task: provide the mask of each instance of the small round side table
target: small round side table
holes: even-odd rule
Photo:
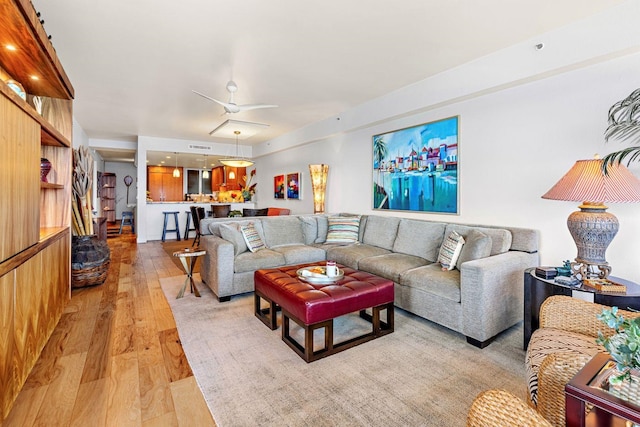
[[[190,291],[197,297],[201,296],[195,285],[192,275],[198,257],[205,255],[206,251],[199,248],[191,249],[187,248],[173,253],[174,256],[179,258],[183,266],[187,276],[183,285],[176,298],[177,299],[183,297],[187,283],[190,283]]]

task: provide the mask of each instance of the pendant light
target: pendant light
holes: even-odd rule
[[[205,169],[202,174],[203,179],[208,179],[210,176],[209,172],[207,168],[208,167],[207,160],[207,156],[205,153],[205,159],[203,169]]]
[[[223,165],[233,167],[246,167],[253,166],[254,162],[245,158],[239,157],[238,150],[238,136],[241,132],[237,130],[234,133],[236,137],[236,157],[221,159],[219,160]]]
[[[180,171],[178,168],[178,154],[176,151],[176,159],[175,168],[173,171],[173,176],[174,178],[178,178],[181,176]]]

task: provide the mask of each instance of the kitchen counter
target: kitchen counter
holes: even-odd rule
[[[146,241],[161,240],[164,221],[163,211],[179,211],[179,227],[181,238],[184,239],[184,234],[186,225],[187,211],[190,211],[190,206],[195,206],[204,207],[209,217],[211,210],[211,205],[222,205],[231,204],[231,210],[237,210],[242,211],[244,208],[251,209],[255,208],[255,203],[251,202],[243,203],[228,203],[214,202],[198,203],[190,201],[171,201],[153,202],[147,201],[145,210],[146,222]],[[169,233],[166,240],[175,240],[175,233]],[[168,228],[173,228],[173,215],[169,220],[169,224]],[[190,238],[195,237],[195,231],[189,233]],[[190,226],[193,227],[193,222]]]

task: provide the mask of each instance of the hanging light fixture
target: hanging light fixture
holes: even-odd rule
[[[238,137],[241,132],[237,130],[234,133],[236,137],[236,157],[220,159],[220,162],[224,165],[232,167],[244,167],[253,166],[254,162],[243,157],[239,157],[238,148]]]
[[[207,160],[207,156],[205,153],[205,159],[203,169],[205,169],[202,174],[202,176],[204,179],[208,179],[210,176],[209,172],[207,168],[208,167]]]
[[[178,168],[178,154],[176,151],[176,159],[175,168],[173,171],[173,177],[178,178],[181,176],[180,170]]]

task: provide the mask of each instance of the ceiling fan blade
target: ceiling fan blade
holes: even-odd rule
[[[219,104],[227,109],[227,108],[231,105],[226,103],[215,99],[201,93],[194,90],[191,91],[204,98]]]
[[[256,109],[267,108],[274,108],[278,107],[278,105],[268,104],[245,104],[243,105],[238,105],[237,107],[240,111],[244,111]]]

